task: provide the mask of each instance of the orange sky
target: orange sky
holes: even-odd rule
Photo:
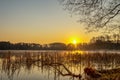
[[[0,41],[4,41],[17,42],[28,42],[33,43],[31,42],[38,43],[45,44],[45,43],[58,42],[68,43],[74,38],[78,40],[78,42],[88,42],[90,38],[94,35],[94,36],[98,35],[95,33],[85,33],[84,26],[76,21],[79,19],[74,16],[72,16],[72,18],[68,12],[63,10],[62,6],[60,5],[59,4],[57,0],[39,0],[41,1],[35,0],[19,0],[21,1],[13,0],[14,1],[6,0],[2,0],[4,1],[0,1]]]

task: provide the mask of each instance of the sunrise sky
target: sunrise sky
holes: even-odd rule
[[[79,43],[80,42],[88,42],[92,35],[98,35],[95,33],[85,33],[84,26],[77,22],[78,18],[75,17],[77,16],[71,16],[67,11],[63,10],[62,4],[61,6],[58,1],[59,0],[0,0],[0,41],[4,41],[17,42],[28,42],[32,43],[32,42],[36,43],[40,43],[44,44],[45,43],[58,42],[69,43],[71,39],[77,39]]]

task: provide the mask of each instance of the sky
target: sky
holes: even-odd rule
[[[45,43],[58,42],[68,43],[73,39],[77,39],[79,43],[80,42],[88,42],[92,36],[92,35],[96,35],[96,33],[86,33],[86,32],[83,25],[77,22],[77,18],[74,16],[73,16],[63,9],[62,5],[59,4],[58,0],[0,0],[0,41],[9,41],[15,43],[19,42],[36,43],[47,44]]]

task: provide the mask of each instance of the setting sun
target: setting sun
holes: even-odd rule
[[[75,45],[81,42],[80,38],[75,36],[73,38],[72,36],[69,40],[69,42]]]
[[[77,40],[73,40],[72,42],[73,44],[77,44]]]

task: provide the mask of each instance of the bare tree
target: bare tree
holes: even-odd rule
[[[120,0],[59,0],[59,2],[63,5],[64,9],[69,11],[72,14],[79,16],[79,20],[77,20],[83,23],[87,24],[86,30],[87,29],[89,31],[91,31],[98,30],[102,28],[102,29],[104,28],[108,30],[112,30],[113,31],[117,29],[117,31],[120,27]]]

